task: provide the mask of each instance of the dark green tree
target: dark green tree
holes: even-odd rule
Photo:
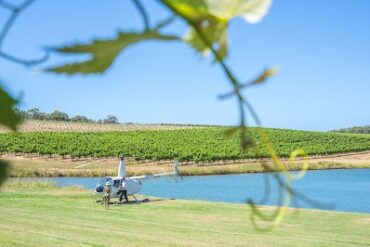
[[[28,110],[25,112],[25,119],[40,120],[47,120],[49,117],[47,113],[42,112],[37,108],[33,108]]]
[[[68,114],[57,110],[55,110],[55,111],[49,114],[48,116],[48,120],[55,121],[68,121],[69,119],[69,118]]]
[[[27,113],[25,110],[22,110],[16,107],[15,106],[14,111],[16,114],[16,115],[20,116],[21,119],[27,119],[28,114]]]
[[[108,115],[103,121],[104,124],[119,124],[118,118],[116,116],[112,115]]]
[[[82,115],[77,115],[69,119],[72,122],[79,122],[86,123],[90,123],[94,122],[93,120],[86,117]]]

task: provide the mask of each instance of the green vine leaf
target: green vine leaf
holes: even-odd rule
[[[265,70],[255,79],[250,83],[253,84],[262,84],[260,83],[264,82],[269,79],[269,78],[274,76],[277,72],[278,71],[277,68],[271,67],[273,68],[269,68]]]
[[[178,37],[170,35],[164,35],[152,30],[148,30],[141,33],[128,32],[126,33],[120,32],[116,38],[103,40],[94,40],[93,42],[85,44],[77,44],[69,46],[57,48],[56,51],[67,54],[90,54],[91,58],[85,61],[72,63],[46,69],[48,71],[57,73],[74,74],[80,73],[83,74],[104,73],[109,68],[116,58],[123,50],[131,45],[144,41],[151,40],[171,41],[178,40]]]
[[[199,27],[202,32],[212,44],[213,48],[215,49],[218,54],[219,58],[222,59],[227,56],[228,51],[227,48],[228,44],[227,37],[227,23],[223,21],[216,21],[211,19],[200,23]],[[208,55],[210,51],[210,47],[206,45],[193,28],[191,28],[185,36],[184,40],[198,52],[204,55]]]
[[[210,13],[215,16],[221,19],[228,21],[236,17],[240,17],[244,18],[247,22],[252,23],[256,23],[262,20],[269,10],[272,4],[272,0],[204,0],[207,4],[209,8]]]
[[[255,23],[261,20],[267,13],[273,0],[163,0],[172,10],[190,22],[199,29],[211,44],[212,48],[217,52],[216,60],[225,58],[227,55],[227,26],[229,21],[234,18],[240,16],[250,23]],[[198,52],[207,55],[210,51],[210,46],[204,43],[204,40],[200,37],[194,27],[190,27],[190,29],[184,37],[184,40]]]
[[[16,130],[18,125],[21,123],[21,119],[16,113],[14,109],[15,105],[17,104],[17,100],[13,99],[0,85],[0,124],[4,125],[13,130]]]

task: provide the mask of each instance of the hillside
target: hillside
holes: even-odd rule
[[[250,128],[250,132],[260,150],[259,155],[251,151],[241,152],[240,147],[240,141],[238,137],[226,138],[224,134],[226,127],[209,127],[205,128],[192,128],[176,130],[156,130],[117,132],[112,131],[106,132],[40,132],[6,133],[0,133],[0,153],[30,153],[42,155],[48,155],[55,154],[70,157],[115,157],[122,155],[140,160],[160,160],[177,159],[181,161],[202,161],[211,162],[221,160],[233,160],[263,157],[269,157],[258,135],[256,128]],[[296,148],[302,148],[310,155],[322,155],[370,150],[370,135],[364,135],[302,131],[279,129],[266,129],[269,137],[279,156],[286,157]]]

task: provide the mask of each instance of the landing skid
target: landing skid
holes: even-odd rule
[[[138,199],[133,195],[131,196],[135,199],[136,203],[139,203]]]
[[[111,204],[120,205],[131,204],[136,203],[134,204],[145,203],[150,202],[149,198],[145,198],[141,200],[137,199],[135,196],[133,196],[135,200],[133,201],[129,201],[128,203],[125,201],[121,202],[117,201],[110,201],[110,203],[108,204],[113,205]],[[100,200],[96,200],[96,203],[99,203],[103,205],[103,200],[99,199]]]
[[[118,205],[133,204],[137,204],[150,202],[149,199],[150,198],[145,198],[141,200],[140,200],[135,197],[134,198],[135,200],[134,201],[130,201],[127,203],[126,201],[120,202],[114,202],[114,204]]]

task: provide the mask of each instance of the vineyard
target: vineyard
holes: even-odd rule
[[[88,123],[83,123],[62,121],[30,120],[25,120],[19,127],[19,132],[33,132],[40,131],[63,132],[95,132],[118,131],[127,131],[150,130],[167,130],[186,129],[191,128],[206,127],[201,125],[187,125],[165,124],[136,124],[132,123],[120,124],[110,124]],[[11,132],[6,127],[0,126],[0,133]]]
[[[244,152],[240,150],[239,137],[228,138],[223,134],[227,128],[221,127],[210,127],[176,130],[161,130],[118,132],[37,132],[15,133],[0,133],[0,153],[30,153],[42,155],[58,155],[72,157],[110,157],[122,155],[140,160],[153,160],[176,159],[183,161],[203,161],[210,162],[220,160],[232,160],[258,158],[256,154],[251,150]],[[267,129],[268,134],[275,149],[280,157],[287,157],[294,148],[302,148],[310,155],[343,153],[370,150],[370,135],[363,135],[286,130],[278,129]],[[257,146],[261,148],[259,157],[269,157],[268,153],[263,149],[263,145],[258,136],[257,129],[251,128],[250,132],[254,138]]]

